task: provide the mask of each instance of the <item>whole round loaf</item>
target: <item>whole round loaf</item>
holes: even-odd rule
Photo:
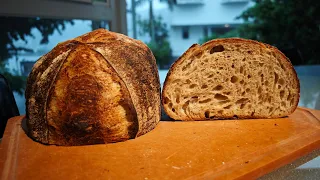
[[[26,95],[26,108],[27,124],[29,136],[35,140],[45,144],[68,145],[82,145],[106,143],[123,141],[140,136],[152,130],[160,120],[160,82],[155,59],[149,48],[142,42],[123,35],[102,29],[98,29],[71,40],[59,44],[51,51],[36,62],[27,80]]]

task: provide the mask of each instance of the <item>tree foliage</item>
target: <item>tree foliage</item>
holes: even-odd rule
[[[156,59],[158,65],[160,69],[165,68],[165,66],[169,64],[171,59],[172,50],[171,49],[170,44],[167,39],[168,37],[168,31],[167,26],[166,24],[162,22],[162,18],[160,16],[155,18],[153,23],[154,25],[154,29],[155,37],[154,35],[155,40],[148,42],[147,44],[153,53]],[[150,21],[148,20],[138,20],[139,30],[139,34],[142,35],[149,35],[151,38],[150,29]]]
[[[238,33],[237,29],[232,29],[234,30],[230,30],[230,31],[223,34],[214,33],[209,36],[203,37],[205,38],[200,39],[200,44],[202,44],[213,39],[222,38],[238,37],[239,37],[239,33]]]
[[[284,52],[291,60],[295,64],[313,64],[320,63],[320,52],[318,49],[320,46],[320,1],[316,0],[254,0],[255,5],[243,12],[238,18],[244,20],[244,24],[240,26],[237,30],[236,36],[258,40],[275,46]]]
[[[247,22],[253,22],[242,27],[241,32],[242,35],[274,45],[283,50],[294,49],[298,52],[296,53],[301,56],[301,62],[295,62],[296,64],[307,63],[320,63],[320,52],[318,49],[320,46],[320,26],[319,22],[320,12],[320,2],[317,0],[303,0],[305,1],[297,0],[255,0],[256,4],[241,14],[239,17]]]
[[[0,73],[4,75],[8,80],[12,89],[22,94],[24,87],[26,78],[15,74],[9,73],[5,66],[5,61],[14,56],[18,57],[18,51],[26,51],[33,52],[32,47],[27,47],[23,46],[17,47],[13,42],[21,39],[27,43],[27,37],[35,37],[32,33],[32,29],[35,28],[41,32],[42,36],[40,43],[44,44],[48,43],[48,37],[53,34],[56,29],[61,35],[61,31],[65,29],[65,24],[69,23],[73,24],[73,21],[69,20],[39,19],[41,18],[29,18],[7,17],[0,17],[0,22],[1,26],[0,31]]]
[[[160,69],[164,69],[167,68],[168,65],[170,65],[170,61],[172,57],[171,56],[171,48],[169,42],[166,40],[165,40],[160,43],[155,42],[153,41],[149,41],[151,42],[147,43],[148,47],[150,48],[154,55],[158,66]]]

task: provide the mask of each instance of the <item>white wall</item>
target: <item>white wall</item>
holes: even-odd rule
[[[224,27],[225,24],[233,25],[242,23],[242,21],[234,19],[238,16],[246,9],[253,5],[251,1],[249,2],[241,3],[221,4],[222,0],[203,0],[204,4],[190,5],[175,5],[171,14],[171,27],[169,35],[171,47],[173,52],[173,56],[181,56],[192,44],[199,43],[199,40],[204,37],[204,32],[203,27],[208,25],[208,34],[212,33],[210,27]],[[189,26],[189,39],[182,39],[182,26]]]
[[[203,0],[204,4],[190,5],[178,5],[174,6],[174,9],[172,13],[172,23],[171,21],[172,26],[193,25],[200,25],[221,24],[232,24],[241,23],[241,20],[236,20],[235,17],[239,16],[244,10],[253,5],[253,2],[241,3],[221,4],[222,0]]]
[[[189,29],[189,38],[187,39],[183,39],[182,36],[182,27],[178,26],[179,27],[171,27],[169,34],[170,37],[169,38],[172,50],[172,54],[174,57],[181,56],[192,44],[199,43],[199,40],[204,37],[203,27],[201,26],[190,26]]]

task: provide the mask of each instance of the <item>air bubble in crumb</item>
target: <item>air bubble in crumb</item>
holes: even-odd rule
[[[208,87],[207,85],[202,85],[201,88],[204,89]]]
[[[238,77],[234,76],[231,77],[231,82],[234,83],[236,83],[238,81]]]
[[[209,118],[210,116],[210,112],[209,111],[205,111],[205,118]]]
[[[214,98],[218,100],[227,100],[228,98],[228,97],[221,94],[215,94]]]
[[[224,51],[224,47],[222,45],[219,45],[212,47],[210,51],[210,54],[217,53],[215,52],[220,52]]]
[[[219,85],[217,85],[217,86],[212,89],[218,91],[219,91],[223,89],[223,86]]]

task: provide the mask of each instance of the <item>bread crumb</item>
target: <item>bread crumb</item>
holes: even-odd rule
[[[202,45],[193,46],[172,65],[169,71],[162,94],[163,98],[171,97],[175,100],[170,103],[164,103],[163,106],[170,117],[177,120],[203,120],[226,119],[274,118],[286,116],[294,111],[298,99],[299,89],[299,83],[292,65],[288,59],[275,48],[252,41],[243,39],[220,39],[211,41]],[[203,50],[201,56],[194,60],[193,56],[197,52]],[[216,52],[216,48],[218,44],[225,49]],[[181,100],[176,97],[183,97]],[[275,55],[270,56],[271,52]],[[174,111],[171,107],[175,107]]]

